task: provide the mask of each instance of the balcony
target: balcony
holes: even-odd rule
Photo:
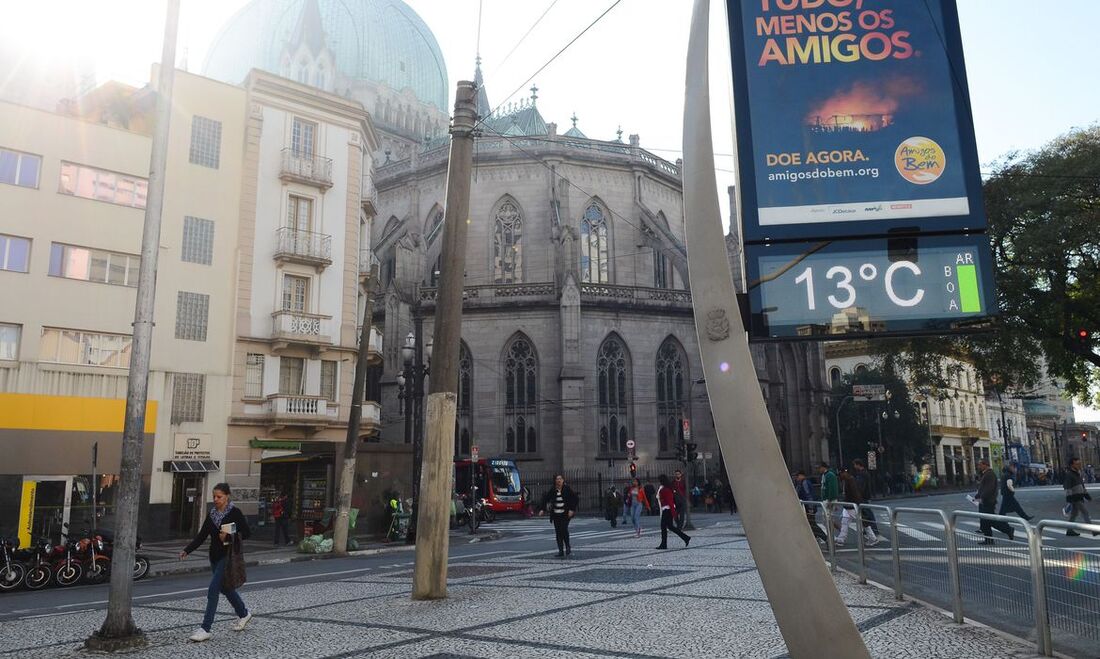
[[[294,311],[283,310],[272,313],[273,323],[272,338],[274,342],[273,349],[277,351],[292,346],[308,346],[316,349],[333,344],[329,330],[329,323],[331,316],[320,315]]]
[[[331,257],[332,239],[331,235],[295,229],[287,227],[283,227],[276,230],[276,246],[274,257],[277,261],[297,263],[314,266],[319,272],[332,263]]]
[[[376,365],[381,363],[383,358],[382,351],[383,345],[383,341],[381,333],[376,327],[372,327],[369,335],[368,344],[368,363],[371,365]],[[362,324],[356,327],[356,339],[357,343],[362,329]]]
[[[373,181],[373,176],[371,173],[363,174],[361,188],[361,205],[365,213],[372,217],[376,216],[378,205],[378,193]]]
[[[265,411],[273,428],[280,428],[290,426],[304,426],[314,428],[318,430],[338,421],[338,413],[339,409],[337,405],[317,396],[278,394],[274,394],[267,397]]]
[[[282,153],[282,164],[280,174],[282,180],[290,182],[297,182],[313,186],[326,190],[332,186],[332,159],[320,157],[304,151],[297,151],[291,148],[283,148]]]
[[[359,255],[359,261],[358,268],[360,279],[364,284],[370,272],[371,266],[378,266],[381,264],[370,249],[361,249]]]
[[[374,401],[364,401],[361,408],[360,434],[373,434],[377,432],[381,425],[380,419],[381,415],[381,407],[379,403]]]

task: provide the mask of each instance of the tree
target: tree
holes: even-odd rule
[[[856,458],[865,458],[867,451],[874,450],[881,445],[884,449],[880,456],[879,470],[907,474],[909,466],[919,464],[927,453],[927,428],[922,425],[906,384],[897,374],[886,370],[876,369],[845,375],[834,385],[832,395],[837,404],[852,392],[852,384],[880,384],[885,386],[889,398],[883,402],[864,402],[850,401],[840,408],[839,419],[844,458],[847,463]]]
[[[1009,154],[995,168],[983,187],[992,250],[1000,315],[991,334],[888,342],[878,345],[879,357],[913,375],[913,385],[943,387],[941,368],[945,357],[962,357],[974,364],[984,381],[1002,390],[1027,391],[1043,378],[1042,363],[1046,363],[1046,374],[1064,381],[1066,390],[1081,403],[1100,403],[1100,124],[1073,131],[1034,152]]]

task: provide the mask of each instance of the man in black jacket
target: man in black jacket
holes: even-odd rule
[[[981,474],[977,496],[979,500],[979,512],[989,514],[995,514],[998,492],[998,480],[988,461],[984,460],[979,461],[978,468]],[[1008,536],[1010,542],[1014,537],[1014,530],[1009,524],[1003,521],[992,521],[983,518],[980,522],[980,531],[985,537],[981,544],[990,545],[994,544],[992,537],[992,527]]]
[[[1074,456],[1071,460],[1069,469],[1065,473],[1063,487],[1066,494],[1066,502],[1071,506],[1070,522],[1075,522],[1079,515],[1087,525],[1092,523],[1087,509],[1084,504],[1084,500],[1091,500],[1091,496],[1084,484],[1081,472],[1081,459]],[[1079,536],[1079,532],[1073,529],[1067,529],[1066,536]],[[1093,532],[1094,537],[1100,533]]]
[[[570,487],[565,484],[563,475],[555,475],[554,487],[545,494],[542,500],[542,506],[539,512],[540,517],[549,511],[554,526],[558,552],[557,557],[562,558],[571,553],[568,525],[575,513],[578,503],[578,497]]]

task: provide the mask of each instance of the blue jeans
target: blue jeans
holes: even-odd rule
[[[210,632],[218,606],[219,594],[224,594],[240,619],[248,615],[248,610],[238,593],[234,590],[223,590],[222,581],[228,559],[224,557],[212,565],[213,572],[208,591],[208,600],[203,620],[202,627],[205,631]]]
[[[643,507],[640,501],[635,500],[631,508],[631,517],[635,531],[640,533],[641,527],[641,518]]]

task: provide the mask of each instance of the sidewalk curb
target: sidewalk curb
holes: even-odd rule
[[[415,545],[397,544],[391,544],[385,546],[349,551],[346,556],[340,556],[332,552],[315,554],[295,554],[283,557],[245,560],[245,567],[251,567],[277,565],[301,562],[341,558],[367,556],[416,550]],[[160,577],[209,572],[209,565],[196,565],[161,571],[150,570],[149,577]],[[500,530],[493,530],[466,541],[470,543],[493,541],[505,536]]]

